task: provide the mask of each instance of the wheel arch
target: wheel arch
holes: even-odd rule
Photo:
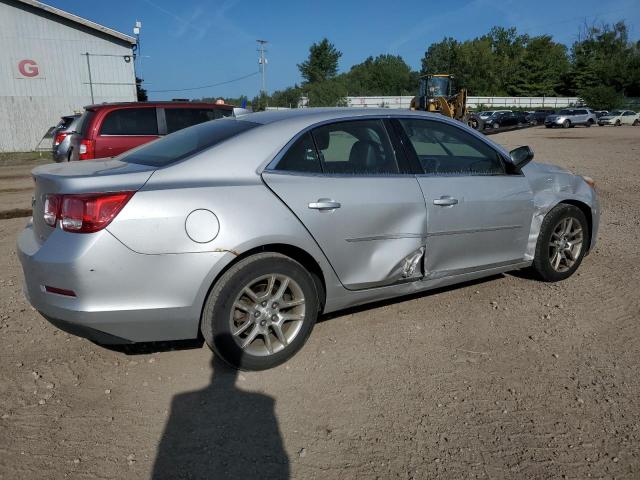
[[[563,204],[572,205],[576,207],[581,210],[585,217],[587,221],[588,231],[588,236],[587,247],[586,251],[588,252],[591,244],[591,237],[593,230],[593,220],[591,208],[585,203],[579,200],[573,199],[566,199],[559,202],[558,204]]]
[[[302,248],[290,244],[282,243],[270,243],[251,248],[236,255],[234,259],[224,266],[213,279],[208,287],[201,306],[200,318],[198,325],[198,331],[200,331],[202,317],[208,296],[215,285],[222,276],[226,272],[241,260],[260,253],[279,253],[298,262],[310,272],[317,289],[321,314],[326,303],[326,294],[327,290],[325,274],[317,260],[310,254]]]

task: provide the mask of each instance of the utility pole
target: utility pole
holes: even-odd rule
[[[91,69],[90,60],[90,55],[87,51],[84,55],[86,55],[86,59],[88,71],[88,76],[90,89],[91,101],[92,105],[95,102],[94,97],[93,86]]]
[[[260,55],[259,60],[260,69],[261,75],[261,93],[266,94],[266,68],[267,60],[264,54],[268,51],[265,49],[265,45],[269,42],[265,40],[257,40],[258,46],[258,51]]]

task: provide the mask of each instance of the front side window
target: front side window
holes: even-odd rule
[[[274,170],[281,171],[315,173],[321,173],[321,168],[319,159],[310,133],[308,131],[294,143],[280,160]]]
[[[158,135],[158,129],[156,113],[156,109],[151,107],[146,108],[125,108],[109,112],[104,119],[100,132],[101,135],[127,135],[131,136],[142,135]]]
[[[401,119],[400,123],[405,131],[425,173],[432,175],[497,175],[506,173],[498,152],[479,139],[457,127],[440,122],[412,119]]]
[[[386,130],[381,120],[359,120],[336,123],[315,128],[312,132],[319,154],[323,172],[331,174],[351,174],[372,175],[399,174],[399,169],[395,154]]]

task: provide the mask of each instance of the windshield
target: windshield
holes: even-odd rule
[[[259,125],[258,123],[229,119],[219,119],[210,121],[180,130],[136,149],[123,154],[117,159],[124,162],[159,167],[169,165],[227,140]]]
[[[432,97],[443,96],[448,96],[449,94],[448,92],[449,78],[445,77],[430,77],[427,84],[428,91],[428,95]]]
[[[612,116],[618,116],[622,114],[622,111],[618,110],[615,110],[611,112],[607,115]]]

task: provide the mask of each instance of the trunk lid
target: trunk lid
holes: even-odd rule
[[[143,186],[155,171],[156,167],[127,163],[116,160],[110,159],[108,160],[92,160],[77,162],[50,164],[35,168],[32,173],[35,183],[35,191],[33,201],[33,222],[34,232],[39,242],[44,242],[54,229],[43,221],[45,195],[58,193],[63,194],[88,193],[127,191],[137,191]]]

